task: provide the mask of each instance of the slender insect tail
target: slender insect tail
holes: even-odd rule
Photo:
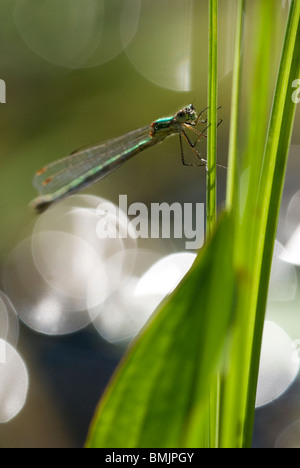
[[[49,208],[53,203],[53,201],[50,201],[46,200],[42,197],[39,197],[35,199],[30,203],[30,208],[35,211],[36,214],[41,214]]]

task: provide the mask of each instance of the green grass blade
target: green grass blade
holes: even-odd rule
[[[248,417],[244,437],[244,445],[248,447],[251,443],[254,414],[254,409],[259,363],[261,341],[262,337],[268,287],[272,261],[272,257],[278,220],[290,142],[294,119],[296,105],[291,98],[293,80],[300,74],[300,1],[296,0],[291,4],[289,17],[274,99],[268,134],[258,198],[262,198],[262,220],[261,220],[256,269],[261,274],[256,276],[255,291],[253,295],[256,300],[256,317],[252,351],[247,411]]]
[[[217,68],[218,59],[217,46],[218,36],[217,32],[218,20],[218,0],[209,0],[209,46],[208,91],[208,124],[209,126],[207,132],[207,166],[206,207],[206,227],[207,235],[209,236],[213,230],[216,222],[217,198],[216,167],[217,153],[217,110],[218,104],[217,100],[218,80]]]
[[[254,60],[249,78],[248,95],[251,100],[248,104],[248,122],[246,134],[242,136],[247,143],[241,154],[241,137],[237,138],[233,149],[236,159],[239,155],[239,167],[248,172],[246,181],[242,172],[235,176],[236,186],[232,188],[229,204],[238,215],[234,217],[234,262],[238,277],[238,291],[236,315],[232,329],[231,345],[227,357],[227,371],[222,388],[221,429],[221,447],[251,447],[254,408],[260,349],[272,255],[290,137],[294,114],[294,105],[291,101],[291,89],[292,77],[299,68],[299,52],[297,48],[299,17],[299,0],[292,1],[273,104],[269,128],[267,128],[270,90],[272,89],[273,75],[271,58],[272,38],[276,37],[276,18],[278,18],[278,5],[270,0],[254,4],[255,16],[258,20],[255,40],[253,44],[253,56]],[[244,205],[240,197],[244,189]]]
[[[200,254],[191,270],[167,302],[131,348],[118,369],[104,396],[96,413],[87,442],[88,447],[124,448],[147,447],[200,447],[204,444],[205,430],[203,423],[204,405],[211,380],[215,372],[225,340],[232,314],[235,283],[231,263],[233,246],[227,243],[231,237],[232,222],[229,214],[225,213],[215,233]],[[227,248],[223,249],[226,241]]]
[[[238,185],[238,135],[240,108],[241,82],[241,73],[242,65],[241,61],[242,53],[242,44],[244,23],[245,5],[245,0],[238,1],[235,38],[234,63],[233,69],[232,92],[230,128],[229,148],[228,165],[227,191],[226,200],[226,206],[228,210],[232,209],[238,205],[236,198],[239,195],[236,189]]]
[[[208,74],[208,121],[209,125],[207,133],[207,167],[206,190],[206,231],[208,239],[215,227],[217,216],[217,173],[216,169],[217,155],[217,118],[218,96],[218,0],[209,0],[209,31]],[[218,447],[219,433],[219,375],[217,374],[214,379],[210,388],[206,410],[206,423],[208,427],[207,434],[207,447],[214,448]]]

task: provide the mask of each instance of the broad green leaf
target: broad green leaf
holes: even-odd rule
[[[129,350],[119,367],[100,403],[90,430],[87,443],[88,447],[122,448],[202,446],[203,442],[200,434],[205,435],[204,418],[204,402],[212,378],[215,374],[227,334],[233,311],[235,284],[235,279],[232,267],[232,221],[229,213],[224,213],[212,238],[202,250],[190,271],[169,299]]]

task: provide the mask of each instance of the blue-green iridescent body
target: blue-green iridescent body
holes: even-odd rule
[[[51,204],[64,198],[84,188],[101,179],[110,173],[118,167],[125,161],[142,151],[150,147],[162,142],[168,137],[176,134],[185,135],[184,129],[188,128],[192,129],[198,122],[199,118],[193,105],[188,105],[171,117],[161,118],[152,122],[150,126],[146,126],[128,133],[125,135],[105,141],[93,146],[81,149],[64,158],[54,162],[40,169],[36,174],[33,181],[33,185],[38,191],[39,195],[32,203],[32,207],[36,210],[40,212],[47,208]]]

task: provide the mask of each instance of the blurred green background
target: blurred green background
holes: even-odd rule
[[[110,0],[0,0],[0,78],[6,82],[6,104],[0,104],[0,211],[1,217],[0,268],[13,247],[31,233],[36,219],[28,205],[36,195],[31,183],[33,175],[44,164],[69,154],[75,148],[92,142],[120,135],[150,123],[157,118],[173,114],[184,105],[193,102],[199,111],[205,108],[207,100],[207,0]],[[106,344],[92,328],[66,337],[47,337],[33,332],[22,325],[18,346],[29,368],[30,386],[27,404],[21,413],[9,423],[0,425],[0,447],[81,446],[97,401],[123,350]],[[163,144],[144,153],[125,164],[108,178],[85,191],[118,203],[119,194],[128,194],[128,204],[138,201],[148,204],[154,202],[205,202],[205,169],[201,167],[182,167],[178,138],[172,138]],[[220,5],[219,98],[221,125],[218,130],[218,162],[226,165],[227,158],[235,16],[235,0],[221,0]],[[299,384],[295,384],[291,397],[258,410],[258,422],[254,445],[274,445],[278,436],[291,421],[299,418]],[[290,199],[300,188],[299,170],[300,118],[298,107],[286,182],[278,238],[283,243],[288,240],[285,218]],[[287,332],[293,330],[293,340],[300,336],[299,303],[294,298],[292,306],[273,306],[273,312]],[[251,38],[255,31],[256,19],[252,9],[256,0],[247,2],[246,35],[244,47],[244,79],[246,88],[247,69],[251,66]],[[274,72],[276,72],[287,12],[287,2],[278,1],[278,34],[274,41]],[[225,197],[226,171],[218,168],[220,208]],[[163,243],[166,253],[183,249],[183,244]],[[252,97],[245,94],[242,98],[246,108]],[[275,83],[270,82],[270,97]],[[300,224],[300,217],[294,220],[295,225]],[[288,412],[283,401],[288,401]]]

